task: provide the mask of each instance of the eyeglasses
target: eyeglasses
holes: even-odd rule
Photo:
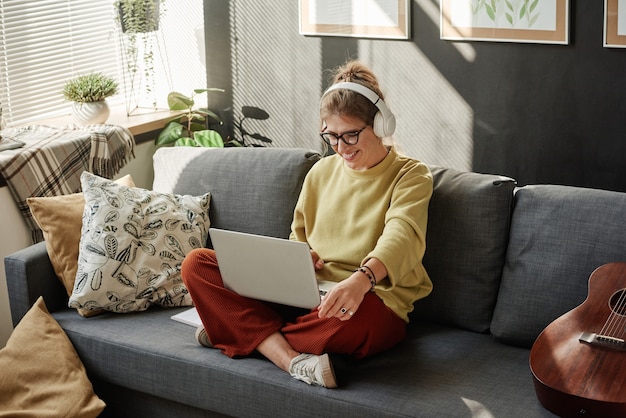
[[[340,135],[334,133],[328,132],[320,132],[321,138],[329,145],[334,147],[338,145],[340,139],[347,145],[356,145],[359,139],[359,135],[362,131],[366,129],[367,126],[359,130],[355,131],[346,132]]]

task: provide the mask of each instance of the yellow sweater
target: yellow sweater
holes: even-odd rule
[[[357,267],[371,258],[376,258],[384,264],[389,276],[378,283],[375,290],[378,296],[401,318],[408,322],[408,313],[413,311],[413,302],[428,295],[432,289],[432,283],[422,264],[424,254],[429,200],[432,194],[432,176],[427,166],[416,160],[399,155],[392,148],[384,160],[373,168],[363,171],[355,171],[345,166],[341,157],[335,155],[324,158],[314,165],[305,179],[301,193],[295,209],[291,231],[291,239],[306,242],[318,253],[325,263],[324,268],[317,273],[320,280],[340,281],[350,276]]]

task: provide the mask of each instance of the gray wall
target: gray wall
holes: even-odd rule
[[[277,2],[253,0],[205,0],[207,41],[207,77],[210,86],[226,88],[230,92],[209,105],[237,118],[241,105],[254,105],[267,110],[271,118],[249,127],[272,138],[275,146],[301,146],[319,149],[317,103],[328,80],[327,70],[341,64],[348,58],[359,58],[371,66],[379,77],[388,102],[399,120],[395,138],[405,153],[429,163],[462,169],[508,175],[517,179],[520,185],[535,183],[555,183],[626,191],[626,49],[602,48],[603,1],[572,1],[570,7],[570,45],[553,45],[486,42],[452,42],[439,40],[439,2],[435,0],[414,0],[412,4],[412,35],[409,41],[366,40],[347,38],[304,37],[298,34],[298,2],[294,0]]]

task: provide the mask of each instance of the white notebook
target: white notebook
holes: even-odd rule
[[[186,310],[172,316],[170,317],[174,320],[191,326],[198,327],[202,325],[202,323],[195,307]]]

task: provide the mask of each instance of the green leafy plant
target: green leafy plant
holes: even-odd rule
[[[534,25],[539,17],[540,12],[536,10],[540,0],[471,0],[472,13],[475,19],[480,15],[483,9],[489,19],[495,23],[496,27],[500,27],[500,18],[504,15],[511,28],[520,28],[524,27],[522,22],[526,22],[526,26],[530,28]]]
[[[160,6],[161,0],[117,0],[113,3],[117,10],[122,30],[125,33],[146,33],[158,30],[160,17]]]
[[[262,143],[272,143],[271,139],[257,133],[249,133],[244,127],[244,122],[248,119],[264,120],[269,118],[269,114],[260,108],[249,106],[242,106],[242,116],[234,124],[238,132],[238,138],[228,138],[224,140],[220,133],[208,128],[211,121],[215,123],[222,124],[220,117],[214,112],[206,108],[194,109],[196,95],[212,92],[225,92],[222,88],[209,88],[205,89],[195,89],[190,97],[177,92],[171,92],[168,96],[168,105],[170,110],[179,111],[184,111],[184,113],[170,121],[156,139],[156,145],[173,144],[177,146],[224,147],[261,147],[265,145],[250,140],[260,141]]]
[[[170,121],[156,139],[156,144],[159,145],[173,144],[177,146],[193,146],[216,147],[224,147],[224,142],[221,135],[217,131],[206,128],[209,120],[222,124],[220,117],[212,111],[206,108],[194,109],[195,103],[194,98],[199,94],[211,92],[224,92],[224,90],[217,88],[209,88],[205,89],[195,89],[190,97],[177,92],[170,92],[167,99],[170,110],[177,111],[184,111],[184,113]]]
[[[117,93],[118,85],[117,80],[98,72],[94,72],[89,74],[79,76],[70,80],[64,85],[63,94],[66,100],[80,103],[101,101],[108,97]]]

